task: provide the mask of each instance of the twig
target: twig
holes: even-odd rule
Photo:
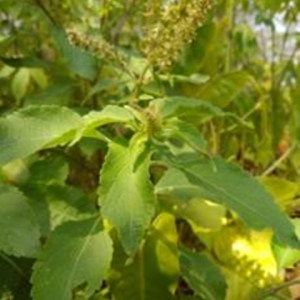
[[[51,22],[52,24],[56,26],[58,25],[55,19],[43,4],[40,0],[35,0],[35,3],[42,11]]]
[[[266,170],[263,172],[262,176],[267,176],[273,172],[282,162],[290,156],[293,151],[297,148],[298,144],[296,143],[295,143],[281,156]]]
[[[294,280],[282,284],[278,286],[271,288],[263,293],[262,295],[258,296],[258,298],[253,298],[253,300],[262,300],[270,296],[275,295],[279,292],[290,287],[294,285],[300,284],[300,280]]]

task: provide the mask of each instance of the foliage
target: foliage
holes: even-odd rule
[[[296,268],[300,258],[299,187],[299,139],[300,135],[298,41],[296,24],[300,7],[299,1],[189,0],[170,1],[166,0],[50,1],[31,0],[27,1],[1,0],[0,5],[0,164],[0,299],[5,300],[80,300],[149,300],[160,299],[220,300],[295,299],[299,296],[291,287],[298,281],[286,279]]]

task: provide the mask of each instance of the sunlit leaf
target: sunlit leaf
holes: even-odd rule
[[[105,163],[101,171],[100,177],[99,204],[101,205],[103,216],[109,220],[118,230],[123,247],[129,253],[136,249],[139,245],[154,213],[155,204],[154,200],[154,196],[149,178],[149,173],[150,154],[145,151],[145,138],[136,136],[130,144],[123,142],[110,142],[109,151],[105,159]]]
[[[275,242],[273,244],[273,250],[278,266],[279,269],[291,267],[296,263],[300,261],[300,250],[298,250],[287,247],[282,246]],[[300,221],[299,219],[295,219],[291,221],[294,225],[296,229],[296,233],[299,239],[300,239]]]
[[[12,82],[12,92],[17,101],[20,101],[25,95],[29,85],[30,79],[30,73],[28,69],[22,68],[15,74],[15,75]]]
[[[271,196],[265,191],[263,187],[248,174],[237,166],[230,164],[220,158],[208,159],[192,155],[183,159],[172,168],[168,170],[156,187],[156,193],[174,195],[179,198],[186,199],[194,197],[201,197],[215,202],[224,205],[237,212],[247,225],[256,230],[261,230],[267,227],[272,227],[277,238],[280,242],[298,248],[300,245],[299,241],[294,232],[293,227],[288,218],[275,203]]]
[[[177,236],[174,216],[164,213],[157,217],[150,228],[149,233],[145,242],[139,249],[133,261],[127,265],[125,263],[126,257],[122,253],[121,249],[117,249],[115,255],[115,259],[112,266],[112,273],[110,281],[112,293],[115,300],[148,300],[159,299],[170,300],[174,299],[172,295],[176,286],[177,280],[179,273],[179,266],[177,254]]]
[[[0,166],[12,160],[25,157],[46,147],[52,142],[52,146],[70,141],[67,134],[71,134],[80,124],[81,120],[80,116],[71,110],[63,107],[55,106],[32,106],[20,110],[4,118],[0,119]]]

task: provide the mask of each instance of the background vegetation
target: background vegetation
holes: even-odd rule
[[[300,197],[300,109],[299,26],[300,1],[296,0],[198,0],[165,1],[161,0],[89,0],[85,1],[57,0],[0,0],[0,299],[7,300],[111,300],[169,300],[208,300],[300,299],[299,277]]]

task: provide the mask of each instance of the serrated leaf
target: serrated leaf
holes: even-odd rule
[[[85,291],[90,297],[95,291],[101,287],[101,283],[105,276],[110,266],[113,250],[111,240],[107,233],[103,231],[99,218],[93,218],[83,221],[66,223],[56,229],[49,239],[39,259],[35,265],[32,278],[33,287],[32,294],[34,300],[68,300],[72,299],[72,290],[82,284],[86,283]]]
[[[29,202],[36,215],[40,225],[41,231],[43,236],[48,236],[50,232],[58,226],[68,221],[77,221],[87,219],[92,217],[97,213],[95,207],[81,190],[73,186],[54,184],[46,184],[42,182],[30,182],[21,188],[29,199]]]
[[[40,248],[40,244],[39,240],[40,236],[38,224],[33,212],[28,204],[25,196],[14,187],[2,185],[0,183],[0,233],[1,231],[0,240],[0,250],[9,255],[28,257],[36,257]]]
[[[54,228],[63,223],[67,221],[72,221],[90,218],[97,213],[95,208],[83,192],[75,187],[71,186],[52,185],[47,188],[45,197],[49,207],[50,215],[51,228]]]
[[[15,75],[12,81],[12,92],[17,101],[21,100],[25,95],[30,81],[30,74],[29,70],[25,68],[21,68]]]
[[[155,208],[154,195],[149,177],[150,154],[145,151],[145,142],[144,138],[135,136],[129,145],[127,142],[111,142],[109,146],[109,151],[105,159],[105,163],[101,171],[100,177],[99,202],[102,208],[103,216],[109,220],[118,230],[122,244],[126,252],[130,253],[136,249],[139,245],[154,213]]]
[[[247,173],[235,165],[226,162],[220,158],[208,159],[192,155],[183,160],[175,166],[168,170],[156,187],[156,193],[161,194],[170,194],[183,199],[189,199],[195,197],[199,197],[224,205],[237,212],[241,218],[247,225],[256,230],[261,230],[268,227],[272,227],[278,240],[282,243],[298,248],[300,243],[295,234],[293,226],[287,217],[275,203],[273,199],[260,184]]]
[[[23,158],[32,154],[44,148],[50,144],[54,146],[58,144],[68,142],[69,138],[67,135],[72,133],[80,124],[81,120],[80,116],[71,110],[63,107],[55,106],[30,106],[12,114],[4,118],[0,119],[0,166],[12,160],[19,158]]]
[[[115,123],[127,123],[133,120],[133,115],[126,109],[122,107],[112,105],[108,105],[101,111],[93,111],[83,117],[83,124],[77,134],[75,139],[73,143],[78,141],[84,136],[89,136],[89,133],[98,127],[102,126],[106,124]]]
[[[276,241],[273,241],[272,249],[279,269],[287,268],[291,267],[296,263],[300,261],[300,250],[293,249],[288,247],[284,247],[283,245],[279,245]],[[291,221],[294,225],[296,229],[296,233],[299,239],[300,239],[300,221],[299,219],[295,219]]]
[[[179,257],[182,275],[187,282],[190,287],[194,290],[196,294],[203,297],[208,300],[221,300],[225,299],[227,286],[225,279],[220,270],[217,266],[207,255],[198,253],[191,252],[189,249],[181,248],[179,252]]]
[[[179,117],[187,116],[196,115],[201,119],[201,114],[205,115],[216,116],[222,116],[226,114],[219,108],[215,106],[208,102],[203,101],[199,99],[178,96],[170,97],[153,101],[153,105],[155,106],[157,111],[158,111],[162,118]]]
[[[171,215],[166,213],[161,213],[155,220],[150,228],[149,233],[145,242],[141,247],[131,263],[125,263],[127,257],[122,251],[121,247],[117,248],[115,254],[112,266],[111,278],[109,280],[114,300],[152,300],[157,299],[170,300],[174,299],[174,294],[179,274],[179,266],[177,254],[177,234],[175,222],[175,218]]]

